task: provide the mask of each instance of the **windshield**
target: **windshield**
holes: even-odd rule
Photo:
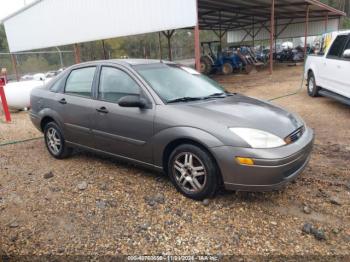
[[[193,69],[186,67],[181,67],[176,65],[156,64],[154,65],[149,65],[135,66],[136,71],[147,81],[164,102],[168,103],[187,98],[188,100],[203,99],[207,97],[214,96],[225,95],[224,89],[216,82],[203,75],[199,74]]]

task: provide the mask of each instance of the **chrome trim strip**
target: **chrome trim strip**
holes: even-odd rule
[[[96,130],[92,130],[92,133],[95,135],[111,138],[109,139],[115,139],[124,142],[130,143],[136,145],[141,146],[145,144],[147,142],[138,140],[125,137],[116,135],[115,134],[107,133],[102,131]]]
[[[81,131],[83,131],[89,133],[92,131],[88,128],[72,124],[66,123],[65,124],[68,128],[77,129]]]

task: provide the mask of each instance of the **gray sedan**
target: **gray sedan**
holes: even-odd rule
[[[271,104],[241,95],[226,92],[219,84],[190,68],[172,63],[149,60],[112,60],[85,63],[73,66],[62,73],[43,88],[35,89],[31,95],[31,120],[38,129],[44,133],[47,149],[52,156],[59,160],[68,156],[75,147],[115,157],[167,173],[178,191],[190,198],[199,200],[213,196],[220,185],[229,190],[250,191],[264,191],[277,189],[294,179],[301,173],[308,163],[314,140],[313,131],[297,116]]]

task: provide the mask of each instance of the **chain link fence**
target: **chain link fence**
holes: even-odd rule
[[[20,79],[30,78],[30,76],[40,73],[46,74],[51,71],[57,71],[62,68],[65,68],[69,66],[74,64],[74,52],[70,50],[62,50],[58,49],[55,51],[43,51],[21,52],[16,53],[12,55],[6,52],[0,52],[0,70],[5,69],[7,73],[7,77],[9,81],[16,81],[16,73],[14,67],[14,63],[16,64],[17,72]]]

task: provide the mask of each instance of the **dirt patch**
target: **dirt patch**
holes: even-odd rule
[[[12,118],[12,123],[5,123],[5,119],[4,115],[0,112],[0,144],[7,142],[12,142],[12,141],[28,139],[41,136],[41,134],[32,124],[29,118],[28,112],[14,112],[11,114]],[[1,107],[1,101],[0,104]]]

